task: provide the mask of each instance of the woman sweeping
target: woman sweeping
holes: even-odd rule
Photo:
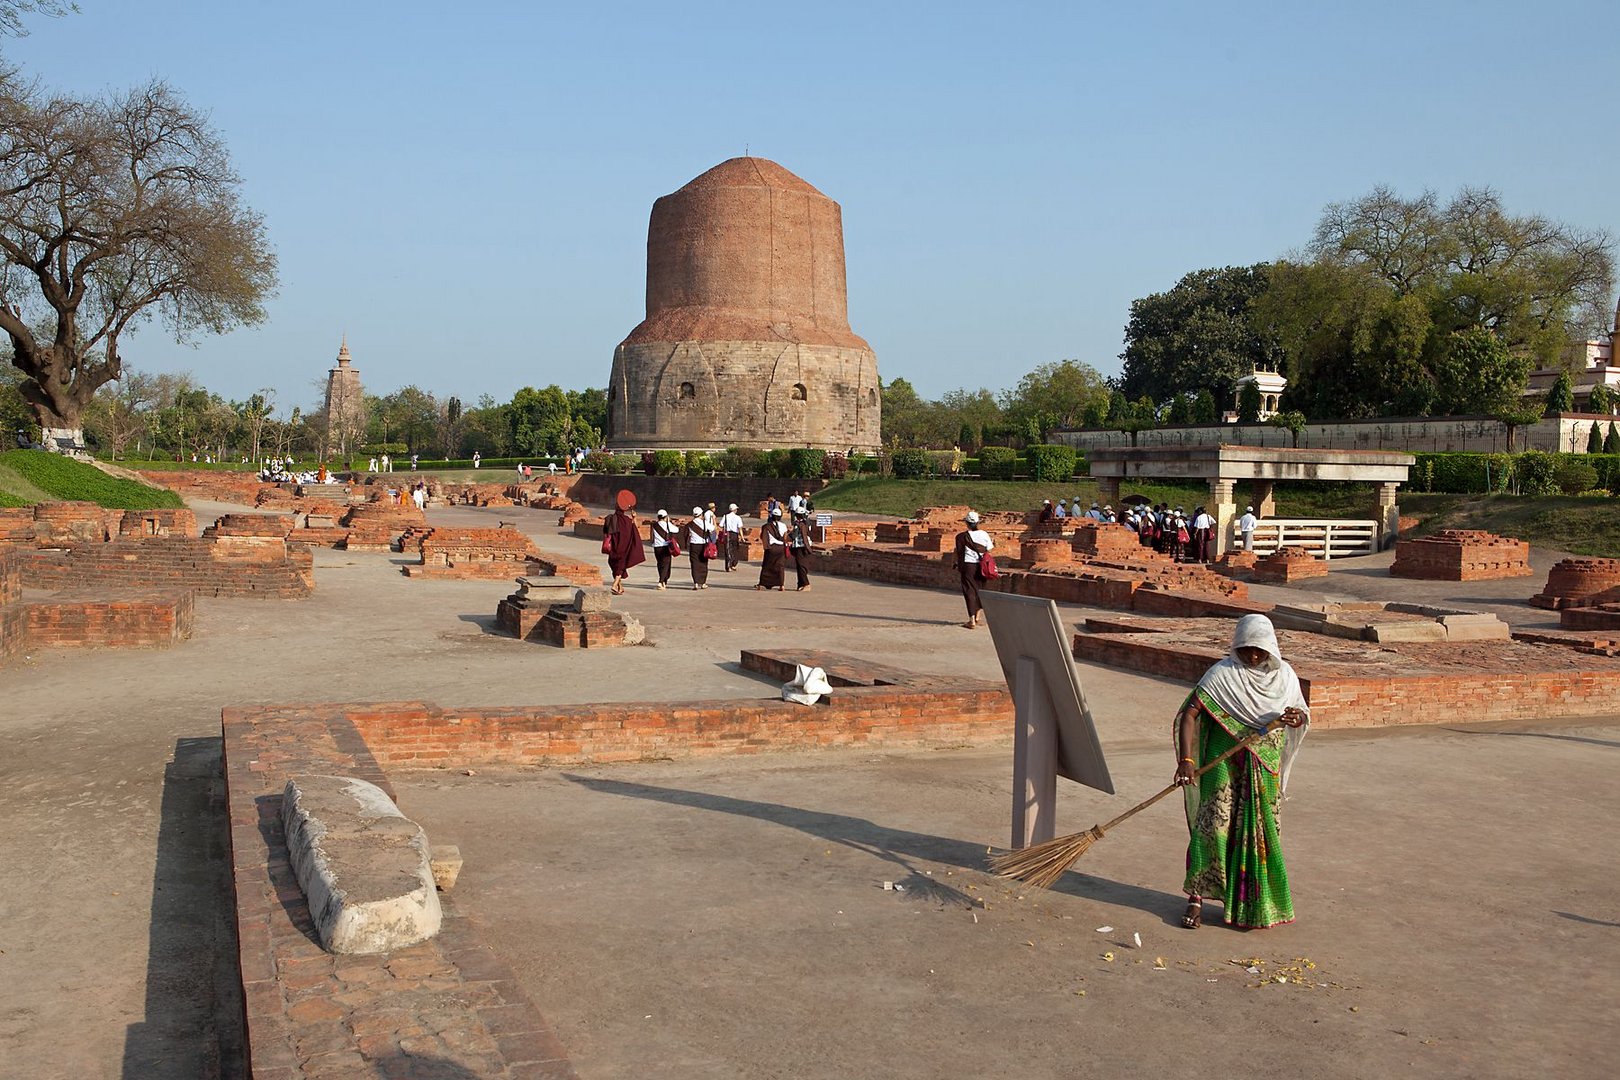
[[[604,521],[604,546],[613,579],[612,591],[616,594],[624,593],[623,583],[630,568],[645,561],[645,557],[639,524],[633,511],[636,501],[634,493],[622,488],[616,495],[616,510]]]
[[[1238,621],[1230,656],[1209,668],[1178,713],[1175,736],[1178,758],[1174,783],[1184,787],[1190,837],[1184,890],[1189,897],[1183,925],[1191,930],[1201,925],[1203,898],[1221,899],[1226,924],[1246,928],[1262,928],[1293,921],[1294,913],[1280,838],[1278,812],[1293,761],[1304,735],[1309,716],[1296,673],[1281,657],[1272,623],[1263,615],[1250,614]],[[1195,780],[1194,773],[1242,740],[1261,732],[1260,739]]]

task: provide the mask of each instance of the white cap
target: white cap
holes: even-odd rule
[[[703,512],[703,508],[700,506],[695,506],[692,511],[693,516],[702,516]]]
[[[656,516],[659,518],[665,518],[668,516],[667,511],[663,509],[658,509]]]
[[[734,503],[729,503],[729,510],[734,512],[738,510],[738,504]]]
[[[1246,512],[1253,512],[1254,508],[1252,505],[1246,506]]]
[[[774,518],[779,518],[783,515],[780,506],[774,507],[770,510],[770,516]]]
[[[970,525],[979,523],[980,518],[976,511],[970,510],[967,514],[965,520]]]

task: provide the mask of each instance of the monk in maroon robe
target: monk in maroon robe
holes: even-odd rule
[[[638,521],[634,513],[635,495],[627,490],[621,490],[616,497],[617,510],[604,521],[604,532],[610,569],[613,577],[612,591],[616,594],[623,594],[623,582],[630,568],[646,560]]]

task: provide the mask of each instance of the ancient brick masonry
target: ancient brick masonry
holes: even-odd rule
[[[253,473],[203,470],[194,471],[178,470],[137,470],[144,480],[152,484],[174,491],[183,497],[198,498],[249,505],[253,505],[261,489],[266,486]]]
[[[615,448],[755,446],[811,446],[838,451],[876,448],[880,441],[880,386],[875,356],[848,324],[841,211],[838,204],[775,162],[745,157],[725,161],[654,204],[648,228],[646,316],[616,349],[609,381],[608,440]]]
[[[1550,571],[1542,592],[1530,598],[1529,603],[1535,606],[1557,610],[1572,607],[1585,607],[1620,601],[1620,559],[1586,558],[1572,558],[1559,561]]]
[[[1481,531],[1461,530],[1442,530],[1429,537],[1399,541],[1390,573],[1395,576],[1433,580],[1464,581],[1496,579],[1529,575],[1533,573],[1529,563],[1529,543]]]
[[[1281,647],[1300,677],[1314,725],[1331,728],[1433,723],[1443,719],[1506,720],[1611,715],[1620,710],[1620,659],[1582,654],[1566,648],[1515,641],[1474,641],[1388,645],[1349,641],[1281,630]],[[1210,665],[1225,656],[1231,628],[1219,624],[1209,629],[1183,623],[1166,623],[1164,633],[1134,632],[1077,633],[1073,645],[1075,659],[1194,683]]]
[[[357,777],[396,795],[342,707],[226,709],[223,716],[224,754],[240,975],[244,1007],[247,1071],[260,1080],[298,1080],[342,1076],[573,1078],[565,1049],[510,970],[449,895],[442,897],[444,928],[429,941],[387,954],[337,957],[325,952],[312,938],[313,921],[290,864],[280,818],[282,788],[292,775],[316,773]]]
[[[40,551],[28,556],[23,566],[24,582],[31,587],[58,590],[88,587],[138,591],[188,589],[205,596],[240,596],[296,598],[307,596],[314,588],[313,557],[304,545],[289,545],[278,537],[223,537],[209,538],[157,536],[120,539],[112,542],[61,551]]]
[[[123,512],[117,535],[122,537],[137,536],[197,536],[198,530],[195,515],[189,508],[161,508],[141,511],[134,510]]]
[[[0,548],[0,665],[4,665],[13,657],[21,654],[26,647],[27,631],[27,615],[22,603],[21,556]]]
[[[1300,547],[1284,547],[1273,553],[1257,559],[1252,570],[1252,580],[1265,583],[1285,584],[1304,579],[1325,576],[1329,573],[1329,565],[1327,561],[1317,558]]]

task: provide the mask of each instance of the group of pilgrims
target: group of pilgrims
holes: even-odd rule
[[[1122,516],[1110,505],[1100,506],[1094,501],[1088,510],[1082,511],[1078,497],[1067,510],[1062,499],[1044,501],[1039,520],[1042,524],[1073,519],[1085,519],[1104,524],[1121,524],[1138,536],[1140,545],[1170,556],[1177,562],[1208,563],[1214,555],[1216,520],[1200,505],[1188,516],[1180,506],[1172,508],[1166,503],[1147,505],[1127,505]]]
[[[659,508],[649,531],[658,575],[657,590],[668,589],[674,560],[684,553],[687,557],[693,591],[707,589],[710,562],[719,562],[726,573],[737,571],[744,545],[743,522],[736,502],[721,514],[713,501],[704,506],[693,506],[690,516],[678,520]],[[808,591],[814,551],[812,505],[808,492],[794,492],[785,506],[773,496],[767,501],[766,520],[759,533],[764,557],[755,591],[785,591],[785,568],[790,557],[796,574],[796,591]],[[603,554],[607,555],[615,594],[622,594],[629,569],[646,561],[634,493],[623,489],[616,494],[615,509],[604,522]]]

